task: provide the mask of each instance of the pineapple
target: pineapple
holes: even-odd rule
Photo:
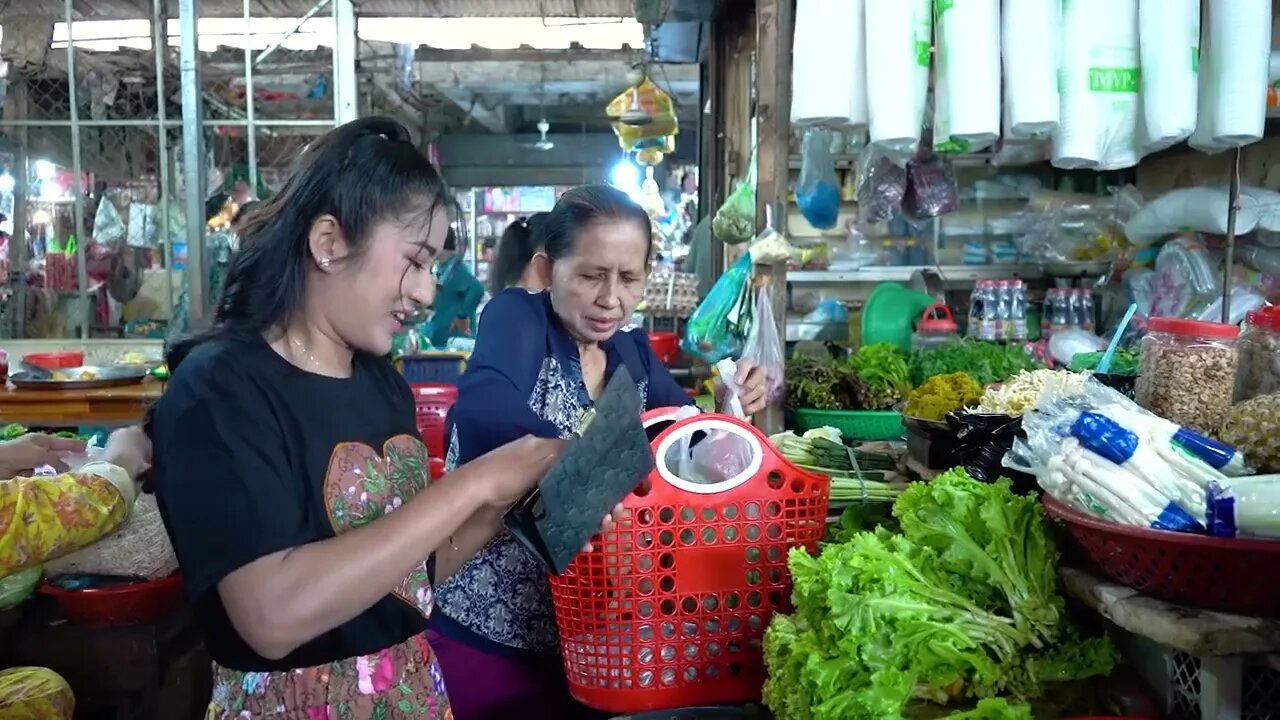
[[[1233,406],[1229,411],[1227,417],[1218,433],[1220,439],[1243,453],[1245,458],[1261,474],[1280,472],[1280,392],[1256,397]]]

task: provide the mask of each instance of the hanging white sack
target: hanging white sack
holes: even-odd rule
[[[1006,138],[1028,139],[1048,137],[1058,126],[1060,110],[1058,84],[1060,52],[1061,0],[1004,0],[1001,17],[1001,41],[1004,75],[1004,109],[1008,117]]]
[[[1059,168],[1109,170],[1131,167],[1139,162],[1138,131],[1140,68],[1137,25],[1137,0],[1063,0],[1061,90],[1061,118],[1054,139],[1052,164]]]
[[[1198,88],[1198,66],[1200,35],[1200,0],[1139,0],[1139,31],[1141,70],[1141,99],[1143,111],[1143,154],[1168,148],[1188,138],[1196,128]]]
[[[793,123],[804,125],[849,125],[865,127],[867,120],[866,69],[863,23],[864,15],[863,0],[797,0],[793,48],[791,119]]]
[[[1000,0],[941,0],[936,5],[937,58],[935,80],[935,113],[933,145],[938,152],[963,153],[980,151],[991,146],[1000,135]]]
[[[1258,141],[1263,137],[1266,117],[1266,85],[1269,72],[1272,29],[1272,0],[1207,0],[1207,11],[1210,18],[1210,52],[1214,54],[1212,66],[1217,87],[1216,101],[1212,107],[1211,124],[1214,144],[1226,147],[1239,147]]]
[[[1212,14],[1207,7],[1201,17],[1201,37],[1197,69],[1198,73],[1197,120],[1195,129],[1187,142],[1194,149],[1211,155],[1222,151],[1227,148],[1214,140],[1213,115],[1219,96],[1220,84],[1217,79],[1217,62],[1213,51],[1214,39],[1211,29],[1213,22]]]
[[[931,39],[921,37],[921,28],[931,26],[928,0],[865,0],[865,37],[867,80],[867,98],[870,142],[893,154],[915,153],[921,136],[930,57]],[[914,89],[905,99],[904,88]]]

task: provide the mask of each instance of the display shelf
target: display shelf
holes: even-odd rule
[[[989,151],[964,155],[951,156],[952,163],[962,166],[977,166],[986,165],[993,156]],[[859,153],[845,153],[831,155],[837,170],[855,169],[859,158]],[[803,157],[797,154],[789,156],[789,168],[793,170],[801,169],[803,162]]]
[[[852,271],[790,271],[787,275],[788,282],[801,284],[908,282],[916,272],[931,271],[937,273],[945,282],[972,282],[991,279],[1038,279],[1044,277],[1045,273],[1038,264],[1011,264],[1007,265],[901,266],[871,266]]]

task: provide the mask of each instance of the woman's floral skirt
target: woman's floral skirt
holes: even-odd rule
[[[442,676],[434,654],[423,637],[419,635],[405,642],[382,651],[320,666],[281,672],[242,672],[214,665],[214,690],[206,720],[453,720]]]

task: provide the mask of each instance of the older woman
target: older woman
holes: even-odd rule
[[[620,332],[642,297],[652,248],[649,217],[622,192],[606,186],[587,186],[568,191],[540,224],[541,245],[550,263],[550,287],[539,294],[513,287],[497,295],[487,306],[468,371],[460,381],[447,464],[457,467],[518,436],[567,437],[573,433],[583,410],[591,406],[616,368],[627,367],[648,408],[689,404],[690,400],[651,350],[644,332]],[[542,717],[570,718],[581,712],[569,698],[558,653],[557,635],[545,571],[511,536],[499,535],[440,588],[431,636],[453,695],[458,720],[484,720],[527,716],[528,708],[539,707]],[[744,408],[749,414],[764,407],[763,373],[744,363],[738,378]]]

